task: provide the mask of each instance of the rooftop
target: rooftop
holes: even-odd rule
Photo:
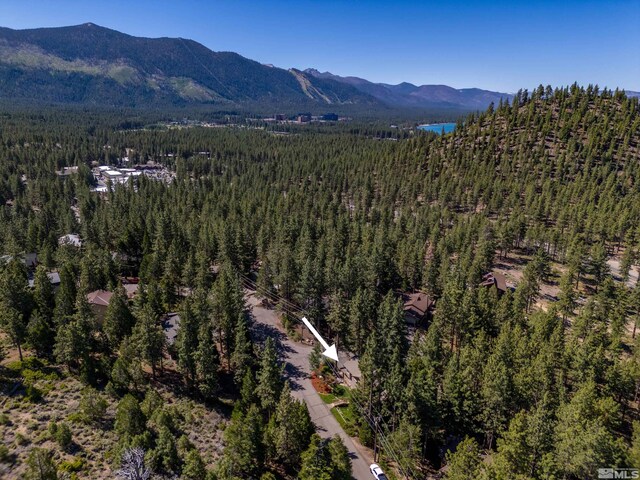
[[[177,337],[180,321],[180,317],[179,313],[173,312],[165,315],[162,322],[162,326],[164,330],[168,345],[174,344]]]
[[[54,285],[59,285],[60,283],[60,277],[58,272],[48,272],[47,275],[51,284]],[[33,288],[35,284],[35,280],[36,279],[32,278],[28,280],[29,286],[29,287]]]
[[[113,293],[105,290],[97,290],[88,294],[87,295],[87,300],[89,304],[101,306],[108,306],[113,295]]]
[[[71,245],[78,247],[82,247],[82,241],[79,235],[77,234],[68,234],[61,236],[59,239],[59,244],[62,245],[64,244]]]
[[[491,286],[495,286],[499,291],[504,292],[507,290],[506,277],[502,273],[496,272],[490,272],[482,276],[483,280],[480,286],[490,287]]]
[[[414,312],[422,316],[426,315],[427,312],[433,303],[433,301],[427,294],[420,292],[415,293],[407,294],[404,295],[405,302],[404,305],[404,311]]]

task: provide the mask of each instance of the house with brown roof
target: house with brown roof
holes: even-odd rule
[[[507,290],[506,277],[502,274],[498,272],[490,272],[482,276],[482,281],[480,284],[481,287],[489,288],[494,287],[497,289],[498,295],[504,294]]]
[[[425,293],[419,292],[415,293],[407,293],[403,294],[404,305],[403,309],[404,311],[405,321],[409,324],[415,326],[422,325],[428,321],[435,303],[433,299]]]
[[[98,321],[102,322],[106,313],[107,308],[114,293],[104,290],[97,290],[88,294],[87,295],[87,300],[89,304],[94,312]]]

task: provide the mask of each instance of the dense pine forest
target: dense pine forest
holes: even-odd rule
[[[635,329],[640,320],[640,286],[637,281],[640,241],[640,104],[622,92],[574,86],[558,89],[541,87],[459,121],[455,132],[441,136],[412,129],[352,121],[345,124],[258,128],[252,123],[215,127],[167,128],[105,112],[9,110],[0,116],[0,320],[2,331],[0,418],[0,475],[34,478],[108,478],[134,470],[167,478],[350,479],[350,461],[341,438],[321,439],[315,432],[305,404],[293,398],[275,342],[256,333],[243,289],[254,284],[258,295],[272,301],[286,328],[296,325],[297,312],[304,312],[322,333],[359,359],[361,378],[351,392],[346,431],[375,452],[390,478],[582,479],[595,477],[598,467],[640,467],[640,344]],[[154,162],[176,173],[170,182],[141,176],[97,194],[92,167],[119,164],[125,155],[133,165]],[[422,292],[436,301],[430,320],[416,329],[406,324],[400,292]],[[499,268],[509,270],[509,287],[504,292],[482,286],[484,275]],[[88,304],[86,294],[100,289],[114,293],[102,317]],[[162,322],[169,311],[181,314],[175,340],[169,341]],[[139,277],[139,293],[129,301],[123,282]],[[330,378],[336,367],[315,358],[313,363]],[[66,234],[78,234],[82,246],[59,241]],[[67,398],[75,407],[49,415]],[[47,273],[60,275],[55,295]],[[79,169],[69,176],[55,173],[73,165]],[[24,260],[37,252],[37,267]]]

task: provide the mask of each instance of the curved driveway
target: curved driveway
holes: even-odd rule
[[[246,301],[251,307],[255,323],[253,327],[254,332],[263,338],[269,336],[275,339],[282,356],[285,361],[285,373],[290,382],[294,397],[305,401],[312,419],[320,436],[326,438],[339,435],[342,439],[350,454],[352,465],[352,475],[357,480],[369,480],[373,478],[369,470],[369,461],[358,448],[351,437],[347,435],[313,387],[310,378],[311,369],[308,358],[313,347],[291,341],[278,327],[278,320],[274,311],[262,307],[253,293],[248,291]]]

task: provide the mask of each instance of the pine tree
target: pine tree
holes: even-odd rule
[[[624,447],[620,438],[615,438],[613,431],[617,426],[618,417],[617,404],[604,398],[598,398],[596,385],[592,382],[587,382],[575,393],[570,402],[560,407],[558,411],[558,422],[555,432],[555,456],[556,464],[562,475],[580,478],[587,477],[601,465],[618,465],[623,463],[623,457]]]
[[[236,419],[225,429],[224,436],[225,447],[223,456],[218,465],[219,475],[223,478],[250,478],[261,472],[263,447],[261,441],[263,428],[261,415],[257,407],[254,405],[249,408],[246,415]]]
[[[210,324],[206,323],[200,326],[198,349],[195,354],[196,367],[196,371],[198,379],[198,387],[201,393],[204,397],[209,399],[213,398],[219,387],[218,380],[218,372],[220,365],[220,361],[217,348],[213,338],[212,328]]]
[[[126,394],[120,401],[117,406],[114,429],[120,434],[134,436],[143,433],[146,427],[146,420],[140,408],[138,400],[130,394]]]
[[[39,310],[35,310],[32,314],[27,327],[27,338],[28,342],[35,352],[38,357],[45,357],[51,354],[54,346],[55,332],[46,318]]]
[[[350,480],[352,476],[351,460],[350,459],[349,453],[341,438],[336,435],[329,440],[328,447],[329,453],[333,469],[333,480]]]
[[[529,262],[526,266],[523,272],[523,279],[516,289],[516,297],[515,299],[516,307],[519,311],[529,313],[540,292],[540,288],[538,272],[536,266],[533,262]]]
[[[121,393],[131,391],[136,392],[140,390],[146,381],[142,369],[142,365],[139,352],[136,345],[126,338],[121,343],[118,356],[111,369],[110,384],[117,391]]]
[[[199,320],[196,315],[191,300],[188,298],[183,302],[180,317],[180,323],[175,345],[178,358],[178,364],[186,379],[188,384],[193,384],[197,376],[195,354],[198,348]]]
[[[577,305],[576,293],[574,290],[574,286],[575,276],[571,270],[569,270],[561,277],[560,284],[560,291],[558,296],[559,304],[558,306],[563,317],[565,319],[572,316]]]
[[[317,434],[313,434],[308,448],[301,454],[301,468],[297,478],[300,480],[347,480],[351,478],[351,466],[347,450],[339,437],[334,437],[328,440],[322,440]]]
[[[24,476],[25,480],[58,480],[57,468],[52,458],[52,453],[49,451],[42,448],[33,448],[29,454],[27,461],[27,469]]]
[[[166,341],[166,337],[162,328],[159,324],[156,315],[149,305],[147,305],[137,312],[138,319],[131,335],[131,342],[136,348],[139,353],[140,358],[148,363],[151,367],[153,376],[155,379],[158,365],[161,364]]]
[[[244,313],[245,308],[242,290],[241,290],[236,273],[230,265],[223,265],[212,289],[212,304],[213,324],[218,333],[218,337],[221,342],[221,349],[227,362],[227,366],[231,367],[231,356],[233,349],[233,343],[235,335],[234,328],[240,315]]]
[[[189,480],[200,480],[205,479],[207,475],[206,466],[201,456],[196,449],[192,449],[186,454],[184,466],[182,469],[182,478]]]
[[[24,360],[23,359],[22,347],[27,337],[27,324],[22,313],[14,308],[7,306],[0,306],[0,327],[10,339],[13,344],[17,347],[20,361]]]
[[[31,304],[32,300],[27,288],[28,285],[26,269],[21,261],[17,259],[13,259],[4,268],[0,273],[0,327],[5,333],[18,350],[20,360],[22,361],[22,346],[26,339],[27,335],[27,326],[31,312]]]
[[[247,320],[245,315],[241,313],[238,317],[235,329],[235,336],[234,347],[231,359],[231,366],[234,373],[234,379],[237,385],[241,385],[244,377],[254,364],[253,345],[250,336]]]
[[[632,427],[633,425],[633,432],[629,454],[629,460],[631,465],[640,465],[640,421],[634,421]]]
[[[314,431],[314,428],[305,404],[294,399],[291,395],[291,390],[287,382],[282,390],[275,414],[275,431],[272,435],[274,440],[274,445],[277,458],[286,466],[293,468],[299,465],[301,453],[307,448],[310,438]]]
[[[134,318],[129,308],[126,292],[123,286],[120,284],[116,288],[112,296],[106,311],[103,323],[103,329],[113,349],[117,350],[123,338],[131,334],[134,323]]]
[[[482,470],[482,459],[480,455],[480,448],[476,441],[472,438],[468,436],[457,445],[455,452],[447,451],[446,458],[447,469],[445,475],[446,480],[466,480],[472,478],[480,478],[480,474]]]
[[[71,318],[67,325],[59,325],[56,336],[56,342],[54,350],[54,354],[58,362],[65,364],[71,371],[81,367],[87,367],[90,360],[90,353],[93,347],[94,337],[95,318],[85,296],[82,292],[78,292],[75,308],[76,312]]]
[[[246,412],[251,405],[259,401],[257,394],[257,385],[254,376],[253,372],[251,370],[247,370],[243,379],[241,389],[240,388],[241,401],[239,404],[240,410]]]
[[[377,303],[375,300],[374,293],[368,289],[358,289],[354,297],[350,303],[349,312],[349,324],[351,328],[349,339],[349,346],[354,349],[356,353],[362,354],[365,346],[366,340],[373,326],[376,322],[376,311]]]
[[[594,277],[596,285],[596,292],[598,291],[598,287],[602,284],[609,273],[609,268],[607,262],[607,252],[605,246],[601,244],[597,244],[592,247],[591,252],[589,265],[590,271]]]
[[[301,468],[297,478],[300,480],[333,480],[332,476],[333,470],[328,450],[326,447],[326,442],[321,439],[317,434],[312,435],[310,444],[306,451],[304,451],[301,457]]]
[[[257,384],[256,393],[260,401],[260,403],[264,411],[268,412],[269,416],[273,413],[280,397],[281,392],[283,388],[282,371],[282,367],[279,363],[278,356],[273,339],[270,336],[265,343],[260,360],[260,367],[257,376]]]
[[[160,429],[153,454],[161,470],[165,472],[178,472],[180,465],[180,461],[174,435],[167,426],[162,426]]]
[[[34,280],[34,285],[33,296],[35,305],[44,317],[47,322],[51,321],[53,315],[53,311],[55,307],[55,298],[53,288],[49,279],[46,268],[42,265],[39,265],[36,269]]]
[[[64,264],[59,270],[60,282],[60,286],[55,296],[55,302],[54,317],[56,325],[60,325],[66,323],[74,311],[77,294],[76,287],[76,279],[72,267],[68,264]]]

